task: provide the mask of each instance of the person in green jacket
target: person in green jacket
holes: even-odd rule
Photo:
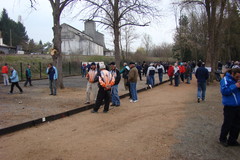
[[[26,81],[24,85],[26,87],[29,81],[30,86],[32,86],[31,79],[32,75],[31,72],[31,68],[30,70],[31,66],[30,67],[29,63],[26,69]]]

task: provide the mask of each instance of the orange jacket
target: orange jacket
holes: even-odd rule
[[[185,66],[181,65],[183,66],[179,66],[180,72],[181,73],[185,73],[186,71],[186,70]]]
[[[8,67],[7,66],[3,66],[2,69],[2,74],[8,74]]]
[[[111,85],[112,87],[115,83],[115,79],[110,72],[106,70],[102,70],[101,72],[100,70],[99,83],[105,90],[107,90],[111,89]]]
[[[86,76],[86,77],[90,83],[94,83],[94,80],[97,74],[97,69],[94,70],[90,69],[90,70]]]

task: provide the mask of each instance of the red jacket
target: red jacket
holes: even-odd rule
[[[185,73],[186,71],[186,70],[185,66],[181,65],[183,66],[179,66],[180,73]]]
[[[2,74],[8,74],[8,67],[7,66],[3,66],[2,69]]]
[[[172,65],[170,65],[167,72],[168,72],[168,76],[170,77],[174,75],[174,69]]]

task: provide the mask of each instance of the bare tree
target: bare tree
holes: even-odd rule
[[[150,55],[150,51],[152,46],[152,40],[151,36],[145,33],[142,38],[142,43],[145,49],[147,57],[148,56]]]
[[[217,61],[219,57],[219,39],[220,33],[222,29],[222,24],[224,13],[226,6],[228,0],[206,0],[202,1],[190,0],[185,0],[180,4],[185,5],[191,4],[193,3],[198,4],[204,7],[207,17],[207,21],[208,27],[207,32],[208,30],[207,50],[206,63],[207,66],[211,66],[212,70],[211,75],[211,81],[213,80],[214,72],[216,68]]]
[[[131,45],[135,39],[136,40],[139,36],[135,33],[134,34],[135,27],[133,26],[126,26],[122,28],[121,33],[121,41],[122,41],[124,45],[123,49],[124,47],[124,51],[122,51],[123,55],[122,53],[122,58],[125,59],[125,58],[127,59],[129,55],[131,49]]]
[[[63,82],[62,63],[61,43],[61,33],[60,18],[61,14],[66,6],[67,6],[77,0],[49,0],[50,3],[53,11],[52,13],[53,19],[53,36],[54,34],[53,43],[53,47],[52,54],[53,64],[57,67],[58,71],[58,85],[60,88],[64,88]],[[35,8],[34,7],[35,2],[36,4],[36,0],[30,0],[31,4],[31,7]]]
[[[91,14],[84,20],[93,20],[107,26],[107,28],[111,28],[113,30],[114,36],[115,61],[118,67],[120,66],[120,58],[121,60],[120,51],[120,30],[121,28],[129,25],[134,26],[148,26],[153,17],[156,17],[160,13],[156,6],[155,8],[153,5],[154,3],[155,5],[157,0],[101,0],[97,0],[99,1],[91,0],[84,0],[86,3],[86,8],[81,11],[80,13],[84,12],[84,10],[87,14],[87,15]]]

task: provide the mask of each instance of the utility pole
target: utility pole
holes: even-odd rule
[[[12,46],[12,32],[10,28],[10,46]]]

